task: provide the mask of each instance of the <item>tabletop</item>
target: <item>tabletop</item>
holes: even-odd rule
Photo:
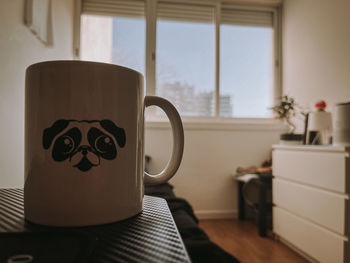
[[[129,219],[114,223],[96,226],[73,228],[68,228],[70,230],[74,230],[91,235],[97,238],[96,246],[90,257],[89,262],[190,262],[190,260],[166,202],[164,199],[150,196],[144,196],[142,213]],[[0,233],[17,232],[35,232],[57,230],[57,228],[44,227],[30,223],[24,220],[23,203],[23,189],[0,189]],[[60,228],[60,231],[67,228]]]

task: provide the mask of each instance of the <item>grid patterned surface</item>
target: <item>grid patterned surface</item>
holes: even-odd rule
[[[157,197],[145,196],[143,204],[143,212],[135,217],[116,223],[89,227],[79,228],[78,230],[97,237],[98,239],[97,245],[91,257],[90,262],[185,262],[190,262],[189,258],[165,200]],[[21,232],[48,229],[47,227],[42,227],[28,223],[24,220],[23,205],[23,189],[0,189],[0,232]]]

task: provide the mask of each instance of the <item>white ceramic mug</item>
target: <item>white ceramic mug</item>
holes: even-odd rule
[[[160,97],[143,95],[143,76],[134,70],[110,64],[78,61],[49,61],[31,65],[26,70],[25,118],[25,175],[24,200],[25,218],[31,222],[53,226],[83,226],[115,222],[136,215],[142,211],[143,189],[144,182],[157,184],[169,180],[176,172],[182,159],[184,140],[183,128],[180,116],[172,104]],[[165,169],[159,175],[150,175],[144,172],[144,108],[155,104],[163,109],[171,122],[173,133],[173,149],[171,158]]]

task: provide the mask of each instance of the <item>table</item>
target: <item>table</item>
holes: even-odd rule
[[[260,236],[264,237],[266,236],[267,224],[266,220],[268,207],[272,205],[267,203],[267,199],[268,189],[271,188],[272,180],[272,174],[247,174],[238,177],[234,177],[237,183],[238,193],[237,191],[238,207],[238,220],[245,220],[245,202],[243,194],[243,188],[245,184],[251,180],[258,180],[259,189],[258,196],[259,194],[258,204],[257,202],[258,210],[257,216],[258,218],[258,231]]]
[[[86,227],[73,228],[69,228],[69,230],[75,229],[81,232],[96,236],[98,240],[96,247],[91,256],[89,262],[186,262],[190,262],[188,255],[165,200],[161,198],[149,196],[144,196],[143,209],[142,213],[132,218],[115,223],[103,225]],[[24,220],[23,207],[23,189],[0,189],[0,233],[13,232],[19,232],[46,231],[58,228],[53,228],[36,225],[28,222]],[[62,230],[67,228],[59,228]]]

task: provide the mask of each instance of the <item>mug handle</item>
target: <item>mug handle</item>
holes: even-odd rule
[[[147,184],[158,184],[163,183],[167,181],[174,176],[180,165],[182,158],[184,146],[184,134],[182,122],[179,114],[175,107],[167,100],[163,98],[155,96],[145,96],[145,107],[153,105],[160,107],[166,114],[171,124],[173,137],[173,147],[171,157],[166,166],[159,174],[153,175],[144,172],[144,182]]]

